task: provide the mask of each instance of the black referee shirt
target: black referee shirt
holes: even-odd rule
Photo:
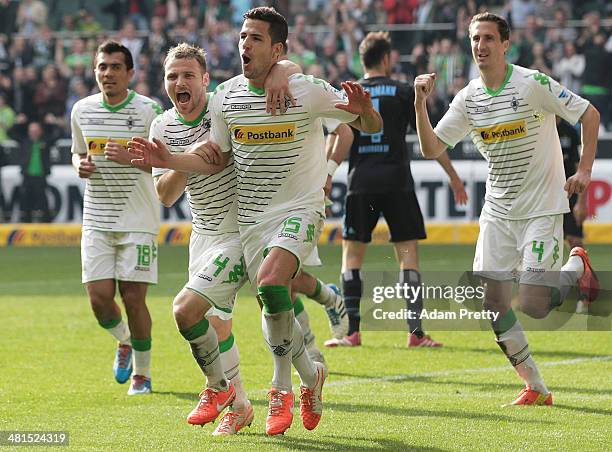
[[[367,134],[354,129],[355,138],[349,155],[348,194],[355,194],[395,192],[401,191],[405,192],[414,191],[414,184],[410,168],[410,156],[406,145],[405,136],[409,124],[415,131],[414,93],[413,88],[409,84],[397,81],[387,77],[380,76],[358,80],[370,93],[374,106],[381,114],[384,123],[382,133],[372,134]]]

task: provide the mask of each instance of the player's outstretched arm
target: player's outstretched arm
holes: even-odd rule
[[[302,72],[300,66],[288,60],[282,60],[275,64],[270,71],[264,82],[264,86],[266,93],[266,112],[276,116],[277,112],[285,113],[289,106],[286,100],[295,106],[296,101],[289,89],[289,76]]]
[[[583,114],[580,120],[582,124],[582,152],[576,173],[567,179],[564,189],[568,192],[568,198],[575,193],[579,194],[584,192],[590,183],[591,179],[591,173],[596,153],[597,142],[600,120],[600,115],[597,109],[590,104],[587,109]]]
[[[366,133],[374,134],[380,131],[383,125],[383,120],[379,113],[374,109],[369,92],[367,91],[358,83],[350,81],[340,83],[347,96],[349,102],[345,104],[336,104],[335,107],[339,109],[359,116],[356,120],[350,123],[354,127]]]
[[[468,198],[467,192],[466,192],[463,180],[459,177],[449,157],[447,152],[443,152],[436,160],[437,160],[449,177],[449,184],[453,192],[455,204],[462,205],[467,204]]]
[[[415,105],[416,125],[421,151],[424,157],[430,159],[437,158],[447,147],[435,134],[429,118],[427,110],[426,99],[433,90],[435,84],[436,74],[430,73],[417,76],[414,81],[415,97]]]
[[[205,174],[213,174],[218,172],[225,167],[215,163],[209,163],[200,155],[188,152],[183,154],[172,154],[162,142],[156,138],[151,141],[141,137],[134,137],[128,144],[128,150],[139,157],[132,160],[132,164],[137,165],[148,165],[159,168],[166,168],[184,172],[193,172]]]

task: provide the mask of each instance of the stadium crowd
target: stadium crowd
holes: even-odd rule
[[[254,6],[271,3],[290,21],[289,58],[302,66],[304,72],[326,79],[339,88],[341,81],[358,79],[362,74],[357,45],[369,30],[391,26],[395,48],[393,52],[394,78],[411,81],[417,73],[437,72],[436,93],[427,99],[431,119],[434,124],[440,119],[457,91],[479,73],[472,63],[467,26],[472,15],[487,9],[507,17],[513,30],[507,61],[549,73],[567,87],[591,101],[601,113],[603,129],[612,130],[611,98],[612,84],[606,70],[612,62],[612,4],[606,1],[499,0],[458,2],[450,0],[280,0],[269,2],[248,0],[108,0],[96,15],[88,11],[83,0],[76,1],[82,8],[66,15],[56,0],[0,0],[0,146],[10,138],[18,143],[27,142],[28,125],[34,122],[42,125],[46,142],[70,136],[69,118],[73,103],[97,90],[91,71],[93,50],[106,38],[119,39],[134,55],[136,74],[131,85],[137,92],[153,98],[166,108],[171,107],[163,91],[163,60],[168,49],[178,42],[197,44],[206,50],[212,87],[241,71],[237,49],[238,34],[243,12]],[[19,152],[19,161],[26,172],[33,152]],[[35,165],[37,174],[49,170]],[[0,151],[0,167],[4,153]]]

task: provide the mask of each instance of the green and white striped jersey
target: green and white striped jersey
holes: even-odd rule
[[[291,211],[308,209],[324,213],[324,196],[323,189],[327,175],[323,133],[320,117],[335,118],[343,122],[352,122],[357,116],[335,108],[336,104],[346,101],[346,95],[322,80],[296,73],[289,78],[289,87],[297,102],[296,106],[289,105],[286,114],[273,116],[265,112],[265,91],[250,87],[247,79],[242,74],[220,85],[212,98],[210,107],[212,124],[211,141],[218,143],[224,152],[232,151],[238,184],[238,210],[237,217],[239,225],[252,225]]]
[[[446,144],[452,147],[469,133],[476,147],[489,164],[484,209],[490,214],[500,218],[516,220],[569,212],[567,194],[563,189],[565,182],[562,152],[555,121],[555,114],[574,124],[578,121],[590,103],[573,93],[544,74],[518,66],[509,64],[505,80],[499,90],[493,92],[486,87],[480,78],[473,80],[454,97],[449,109],[433,131]]]
[[[186,189],[187,196],[192,216],[193,230],[204,235],[218,235],[238,231],[236,220],[236,177],[234,171],[233,159],[230,157],[227,167],[219,173],[212,175],[205,175],[194,173],[189,174]],[[174,108],[166,111],[155,120],[151,128],[151,139],[155,137],[164,143],[172,153],[183,153],[195,143],[208,140],[211,123],[209,110],[205,109],[194,121],[188,122],[183,119]],[[168,169],[153,168],[153,176],[157,177],[169,171]]]
[[[162,109],[153,100],[129,90],[127,98],[120,105],[110,106],[104,102],[101,93],[96,94],[80,100],[74,105],[71,115],[72,141],[72,153],[81,154],[89,154],[97,169],[86,182],[83,213],[83,227],[87,229],[122,232],[144,232],[157,234],[159,229],[159,202],[155,191],[151,174],[127,165],[120,164],[104,159],[104,148],[109,138],[125,146],[131,137],[138,136],[148,138],[151,124]]]

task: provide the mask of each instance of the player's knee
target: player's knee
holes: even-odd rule
[[[203,303],[201,304],[196,302],[190,291],[184,289],[173,299],[173,314],[176,323],[179,329],[187,328],[203,318],[207,310]]]
[[[549,311],[549,308],[543,304],[536,302],[533,300],[523,300],[519,302],[519,307],[520,311],[531,317],[535,319],[541,319],[545,318]]]
[[[127,310],[134,309],[142,309],[145,305],[146,292],[147,288],[146,284],[136,283],[123,283],[119,282],[119,291],[122,299]]]
[[[547,316],[551,308],[551,291],[549,287],[527,286],[522,286],[519,290],[519,301],[518,303],[520,311],[535,319],[541,319]]]
[[[224,320],[219,318],[215,316],[210,316],[209,321],[215,330],[217,334],[218,340],[220,342],[224,341],[230,337],[232,329],[232,320]]]

